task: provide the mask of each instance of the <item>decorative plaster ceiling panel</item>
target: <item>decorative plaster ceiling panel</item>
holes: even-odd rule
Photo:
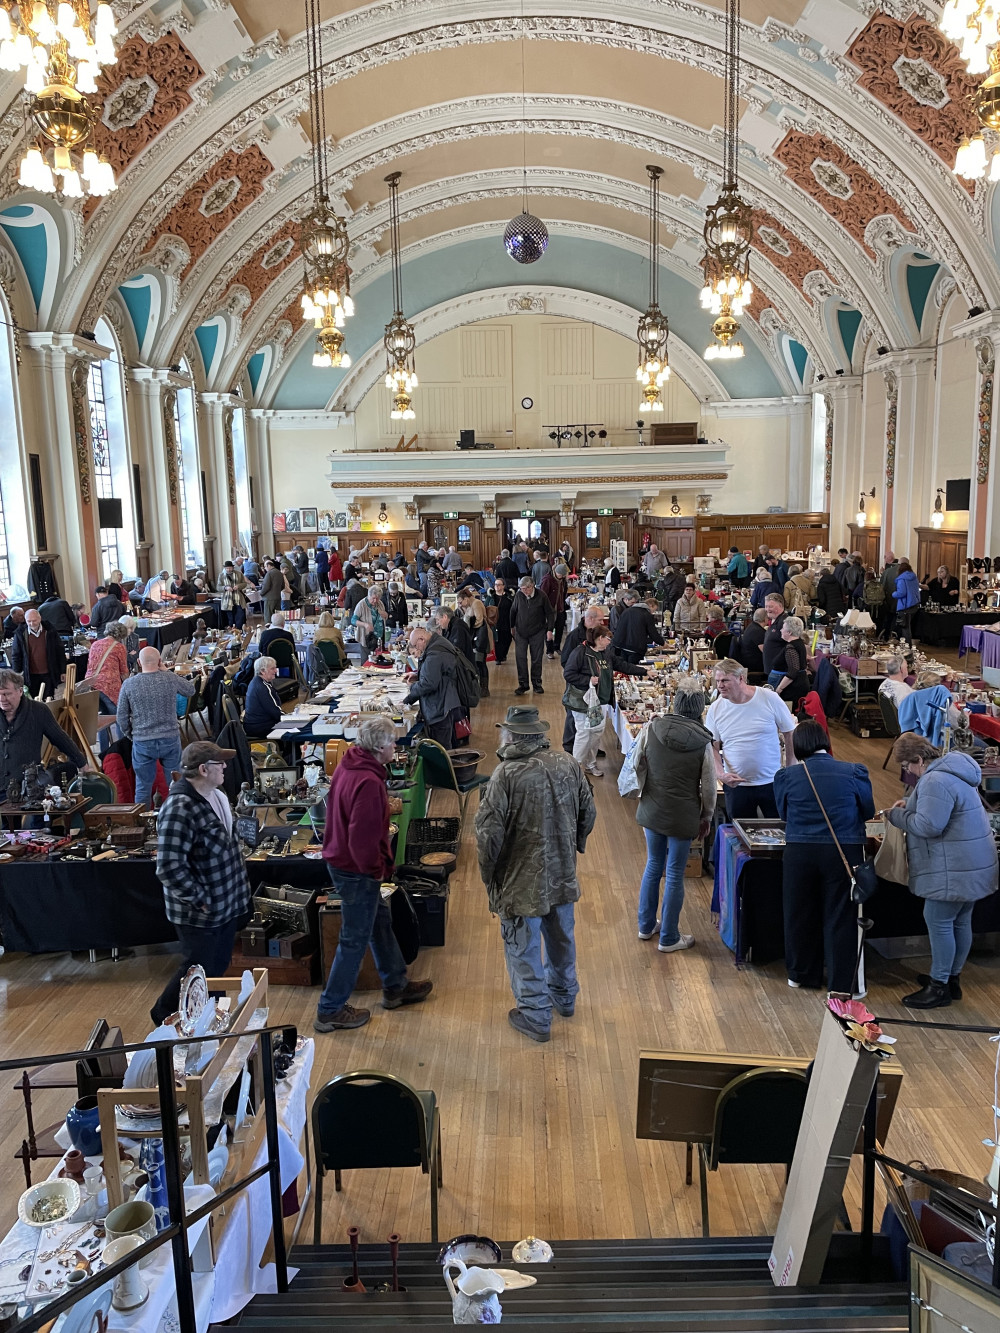
[[[298,247],[298,222],[292,220],[286,224],[258,250],[250,260],[239,269],[233,279],[233,284],[245,287],[250,293],[252,300],[256,300],[276,277],[301,256]]]
[[[846,54],[861,70],[856,82],[903,121],[925,143],[951,167],[960,137],[973,132],[978,122],[967,100],[980,82],[969,75],[955,45],[946,38],[935,25],[913,14],[905,23],[877,11]]]
[[[526,94],[573,95],[585,90],[588,96],[646,106],[707,130],[722,122],[724,85],[714,74],[665,58],[656,52],[642,53],[598,46],[584,41],[572,43],[528,39],[524,43],[524,81]],[[462,48],[416,49],[407,59],[361,71],[326,88],[327,130],[339,139],[373,122],[426,106],[431,97],[442,100],[522,92],[521,42],[507,40],[475,46],[474,53]],[[308,123],[303,117],[302,128],[308,133]]]
[[[152,238],[148,249],[152,249],[160,236],[167,234],[181,237],[188,246],[191,258],[183,273],[182,278],[213,241],[263,190],[263,183],[272,170],[271,164],[257,145],[252,145],[242,152],[229,151],[187,191],[180,203],[171,211]],[[232,181],[238,184],[233,191]]]
[[[151,44],[137,36],[125,42],[119,49],[117,63],[104,68],[97,80],[99,93],[87,98],[97,115],[93,138],[97,151],[107,156],[118,179],[141,151],[193,102],[190,89],[205,73],[176,33],[168,32]],[[100,199],[89,198],[84,208],[84,216],[88,219],[100,204]]]
[[[813,198],[873,257],[875,253],[866,241],[865,229],[873,219],[886,215],[894,216],[909,231],[912,225],[899,205],[873,177],[836,143],[822,134],[809,135],[791,129],[775,150],[774,157],[785,166],[786,176]]]
[[[823,265],[816,255],[794,236],[792,232],[772,216],[759,210],[755,210],[754,219],[757,236],[754,247],[788,278],[801,291],[805,291],[803,286],[806,275],[817,270],[823,270]]]

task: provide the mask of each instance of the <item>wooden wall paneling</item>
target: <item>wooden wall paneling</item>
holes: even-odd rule
[[[849,534],[848,547],[851,552],[858,551],[861,555],[866,567],[880,568],[881,526],[868,526],[860,527],[855,523],[849,523],[848,528]]]
[[[917,547],[914,571],[920,579],[933,578],[939,565],[946,565],[952,575],[958,577],[966,561],[968,535],[967,531],[936,529],[929,527],[916,527]]]
[[[733,544],[742,552],[748,549],[754,551],[763,543],[781,549],[805,550],[810,546],[820,545],[826,548],[829,544],[829,517],[823,512],[806,513],[755,514],[737,515],[714,515],[696,518],[695,554],[707,555],[711,547],[718,547],[722,555]]]

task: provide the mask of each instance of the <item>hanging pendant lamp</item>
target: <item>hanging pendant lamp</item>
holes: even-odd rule
[[[395,172],[384,178],[389,188],[393,302],[393,316],[385,328],[384,340],[387,362],[386,387],[392,395],[391,419],[413,420],[416,416],[412,406],[412,392],[419,385],[415,371],[414,354],[416,340],[414,328],[405,318],[402,307],[399,230],[398,187],[401,173]]]
[[[650,271],[649,304],[638,324],[637,334],[639,353],[637,379],[642,387],[642,398],[638,409],[656,412],[663,412],[661,388],[669,377],[668,350],[669,323],[667,317],[658,306],[659,180],[663,172],[659,166],[649,165],[646,169],[650,184],[649,225],[649,259]]]

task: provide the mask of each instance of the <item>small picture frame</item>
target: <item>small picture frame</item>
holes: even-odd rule
[[[272,531],[276,533],[282,533],[286,531],[286,517],[284,512],[272,514]]]
[[[301,521],[300,516],[301,512],[298,508],[285,511],[285,531],[296,533],[301,531]]]
[[[336,513],[334,525],[337,530],[343,530],[347,528],[347,516],[346,511],[340,511]]]
[[[319,512],[319,525],[318,530],[322,533],[329,533],[334,527],[334,514],[330,511],[325,510]]]
[[[303,508],[299,511],[300,515],[301,531],[316,531],[318,524],[318,512],[316,508]]]

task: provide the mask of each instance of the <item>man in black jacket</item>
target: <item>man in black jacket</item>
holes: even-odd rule
[[[504,578],[497,576],[492,593],[492,606],[496,609],[497,616],[494,631],[495,662],[497,666],[505,664],[511,641],[510,613],[514,594]]]
[[[636,665],[644,656],[651,641],[662,647],[664,641],[647,606],[639,602],[635,592],[627,591],[623,597],[625,608],[618,618],[613,637],[612,645],[626,661]]]
[[[48,629],[59,635],[72,635],[76,628],[76,619],[70,605],[57,594],[53,594],[38,607],[42,621]]]
[[[438,607],[433,611],[432,624],[434,629],[464,655],[470,665],[474,665],[474,647],[471,632],[463,618],[448,607]]]
[[[778,662],[783,657],[785,646],[781,631],[787,616],[783,594],[772,593],[765,596],[765,609],[769,620],[762,648],[763,670],[768,674],[777,669]]]
[[[457,686],[458,650],[446,639],[435,631],[419,627],[412,630],[409,637],[409,646],[418,663],[417,670],[406,675],[410,688],[404,704],[419,703],[421,720],[427,737],[437,741],[447,749],[452,749],[454,738],[454,718],[460,714],[461,704]]]
[[[124,608],[119,598],[109,593],[106,587],[100,586],[94,590],[97,598],[92,608],[90,615],[90,628],[100,638],[106,625],[118,620],[123,613]]]
[[[563,670],[574,651],[584,640],[588,629],[600,627],[604,622],[605,609],[601,604],[586,607],[581,622],[566,637],[561,649],[560,659]],[[567,754],[572,754],[576,731],[574,712],[564,706],[566,715],[562,740],[562,748]],[[603,758],[603,751],[599,750],[598,755]]]
[[[528,692],[529,671],[528,666],[529,648],[531,656],[531,688],[537,693],[544,693],[542,685],[542,665],[546,639],[552,639],[555,615],[552,605],[542,592],[537,590],[531,576],[520,578],[518,591],[511,606],[510,621],[514,641],[518,678],[518,687],[514,694],[522,695]]]
[[[507,587],[515,588],[520,575],[520,571],[512,558],[509,550],[505,548],[501,552],[499,557],[494,567],[494,574],[497,579],[503,579]]]
[[[46,705],[26,698],[23,692],[23,677],[15,671],[0,669],[0,794],[5,794],[9,783],[13,780],[20,782],[25,768],[40,763],[43,740],[47,740],[73,764],[79,768],[90,767],[87,758],[60,727]]]
[[[30,693],[35,697],[44,683],[49,698],[53,696],[58,685],[65,678],[66,664],[65,651],[59,634],[43,625],[39,611],[30,607],[25,614],[25,621],[15,632],[10,651],[10,659],[13,670],[21,674],[28,683]]]

